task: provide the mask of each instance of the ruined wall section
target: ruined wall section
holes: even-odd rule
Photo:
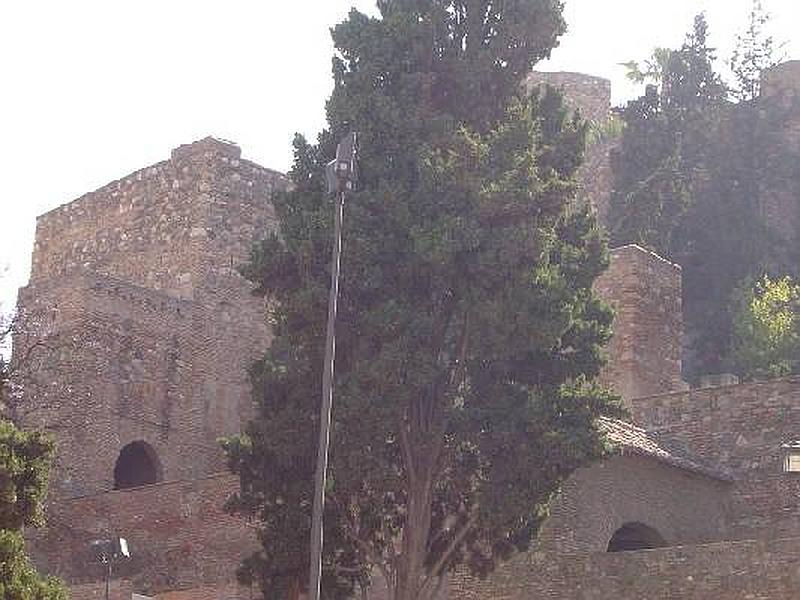
[[[638,397],[685,389],[681,376],[681,354],[683,325],[681,302],[681,268],[634,244],[611,250],[609,269],[595,281],[595,292],[615,308],[614,335],[608,349],[609,362],[601,374],[600,381],[616,390],[627,401]]]

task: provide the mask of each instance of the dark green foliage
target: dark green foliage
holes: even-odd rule
[[[66,590],[58,580],[51,578],[41,578],[30,564],[26,555],[21,530],[27,526],[39,526],[43,524],[43,503],[46,492],[49,468],[54,449],[52,442],[40,433],[21,431],[8,421],[0,421],[0,598],[7,600],[67,600]]]
[[[757,99],[760,93],[761,75],[763,71],[781,62],[782,58],[776,51],[774,38],[766,32],[771,19],[769,14],[763,7],[761,0],[753,0],[747,28],[745,32],[737,36],[735,48],[729,63],[735,80],[731,93],[732,97],[738,100],[747,102]]]
[[[63,584],[55,578],[41,578],[26,557],[22,528],[43,526],[43,505],[47,489],[49,470],[54,451],[54,443],[42,433],[22,431],[11,422],[0,417],[0,597],[4,600],[67,600],[67,594]],[[5,410],[8,391],[9,372],[7,363],[0,359],[0,409]]]
[[[746,281],[736,292],[734,297],[733,334],[732,347],[729,360],[732,370],[745,380],[772,378],[797,373],[800,366],[800,286],[788,276],[774,280],[764,275],[758,282]]]
[[[645,95],[629,103],[621,113],[626,126],[620,147],[613,160],[615,182],[611,205],[612,239],[616,244],[634,242],[642,244],[665,256],[673,256],[680,251],[678,236],[698,180],[703,176],[700,165],[709,152],[709,143],[719,126],[721,104],[727,92],[720,78],[713,70],[713,50],[707,46],[707,25],[702,14],[696,18],[693,31],[680,49],[671,52],[661,75],[660,86],[649,85]]]
[[[266,598],[283,598],[305,584],[328,287],[333,203],[323,194],[323,167],[341,133],[352,127],[360,133],[362,186],[346,204],[330,473],[326,517],[323,594],[328,598],[346,598],[376,568],[386,576],[397,600],[430,598],[441,574],[461,563],[482,575],[531,542],[561,481],[577,467],[601,456],[607,448],[594,423],[599,415],[620,414],[616,399],[587,383],[602,365],[602,348],[610,336],[611,313],[591,292],[592,281],[606,268],[605,246],[592,218],[582,209],[567,210],[576,190],[574,175],[582,159],[587,127],[564,108],[560,95],[550,89],[532,98],[518,97],[522,77],[551,47],[563,28],[559,2],[438,2],[419,0],[380,3],[382,17],[376,20],[355,12],[332,32],[339,54],[334,62],[336,87],[328,104],[329,126],[316,146],[296,138],[292,191],[274,201],[282,231],[256,247],[245,273],[271,302],[275,340],[252,374],[259,414],[243,435],[225,442],[232,470],[241,476],[241,491],[229,508],[258,519],[264,549],[242,566],[242,578],[260,582]]]
[[[25,526],[39,526],[43,524],[43,503],[46,492],[49,468],[54,449],[52,441],[39,432],[23,432],[7,421],[0,421],[0,528],[18,530]]]
[[[0,597],[4,600],[67,600],[68,595],[62,583],[53,577],[41,578],[26,557],[23,535],[19,532],[7,529],[0,529]]]
[[[762,221],[759,201],[771,142],[754,104],[733,105],[726,100],[726,90],[713,68],[713,52],[707,45],[705,20],[698,16],[693,32],[681,49],[672,53],[660,89],[651,86],[643,97],[630,103],[621,114],[627,124],[618,151],[612,161],[615,183],[610,207],[613,244],[640,243],[683,266],[683,306],[690,351],[684,359],[684,376],[690,379],[705,372],[717,372],[723,368],[732,330],[729,302],[735,289],[744,278],[758,275],[766,269],[773,271],[787,260],[778,258],[775,237]]]

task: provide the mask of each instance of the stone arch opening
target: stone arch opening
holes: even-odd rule
[[[650,549],[666,546],[666,542],[657,530],[644,524],[637,522],[632,522],[625,524],[614,532],[608,544],[607,552],[617,552]]]
[[[155,451],[148,443],[142,441],[135,441],[123,447],[117,459],[114,471],[114,489],[118,490],[134,488],[155,483],[162,480],[161,464]]]

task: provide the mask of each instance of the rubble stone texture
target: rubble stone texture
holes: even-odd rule
[[[625,400],[683,389],[685,385],[681,378],[681,356],[683,325],[681,305],[681,268],[634,244],[611,250],[610,266],[595,282],[595,292],[615,308],[616,313],[613,338],[607,350],[610,360],[600,377],[601,382],[613,387]]]

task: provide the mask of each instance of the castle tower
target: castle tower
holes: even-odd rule
[[[241,557],[249,552],[250,531],[221,511],[227,496],[237,485],[226,472],[217,438],[239,432],[252,413],[248,368],[270,343],[262,300],[251,294],[251,285],[237,272],[256,240],[277,229],[271,196],[288,185],[284,176],[242,159],[238,146],[210,137],[175,149],[170,159],[131,174],[39,217],[30,283],[19,292],[19,309],[29,325],[14,342],[15,357],[25,356],[33,343],[47,342],[34,350],[20,375],[24,398],[20,408],[24,424],[51,430],[57,441],[57,457],[52,474],[50,528],[34,551],[44,570],[64,577],[73,587],[73,600],[91,597],[90,588],[101,577],[87,547],[92,538],[118,534],[129,539],[134,560],[122,570],[134,592],[147,593],[230,580]]]
[[[610,251],[610,267],[595,282],[595,292],[615,308],[614,334],[608,349],[609,362],[601,375],[601,381],[611,387],[627,401],[637,398],[687,389],[681,378],[681,358],[683,325],[681,303],[681,268],[636,245],[627,245]]]
[[[541,72],[535,71],[529,75],[525,83],[527,89],[531,91],[540,85],[550,85],[562,91],[566,104],[574,110],[578,110],[583,118],[588,121],[589,129],[585,159],[578,172],[579,189],[578,202],[588,203],[595,213],[600,224],[607,228],[611,191],[613,182],[612,177],[610,155],[618,140],[605,134],[611,115],[611,84],[609,80],[580,73],[562,72]]]

